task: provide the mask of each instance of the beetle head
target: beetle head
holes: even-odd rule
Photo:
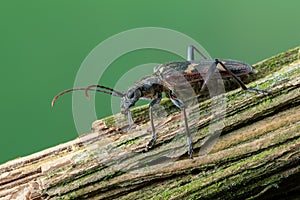
[[[127,114],[130,108],[130,107],[134,106],[137,101],[138,101],[141,96],[141,90],[138,88],[131,88],[126,92],[128,93],[124,94],[121,100],[121,113],[123,114]]]

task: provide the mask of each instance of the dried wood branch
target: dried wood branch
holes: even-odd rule
[[[271,90],[272,95],[254,94],[247,94],[239,89],[226,93],[227,105],[225,110],[219,110],[217,115],[214,109],[224,102],[214,103],[213,99],[209,99],[189,108],[190,119],[189,123],[194,133],[193,138],[196,157],[192,160],[187,157],[186,140],[180,114],[176,108],[166,99],[162,103],[165,109],[165,116],[155,122],[159,133],[157,142],[149,152],[144,152],[145,145],[151,138],[148,114],[148,106],[142,106],[134,109],[133,114],[136,127],[127,132],[124,117],[119,114],[94,122],[92,126],[93,133],[80,136],[74,140],[28,156],[10,161],[0,166],[0,199],[115,199],[178,199],[182,198],[197,199],[259,199],[284,196],[288,194],[290,198],[296,198],[300,190],[299,180],[300,174],[300,74],[299,47],[262,61],[254,66],[260,73],[248,80],[248,86]],[[210,127],[219,123],[223,116],[221,135],[217,140],[212,140],[215,135],[210,132]],[[208,141],[217,141],[214,145]],[[207,113],[207,107],[212,109]]]

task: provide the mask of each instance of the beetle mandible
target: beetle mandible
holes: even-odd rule
[[[221,74],[221,78],[233,78],[241,87],[244,91],[268,94],[268,91],[261,90],[253,88],[248,88],[239,78],[239,77],[250,74],[255,73],[253,67],[243,62],[229,59],[220,59],[210,60],[200,51],[192,45],[188,46],[187,61],[165,63],[155,67],[153,75],[145,76],[125,92],[120,92],[108,87],[100,85],[91,85],[85,88],[73,88],[62,92],[55,96],[52,101],[52,106],[54,106],[55,101],[62,95],[69,92],[80,90],[84,90],[87,97],[88,97],[88,91],[93,91],[100,92],[119,97],[121,98],[121,113],[127,115],[130,128],[134,123],[129,109],[134,106],[139,99],[147,99],[151,100],[149,107],[149,115],[152,133],[152,138],[146,146],[146,151],[148,151],[154,144],[157,137],[153,119],[153,107],[161,101],[163,92],[167,98],[168,98],[181,110],[184,122],[188,145],[188,153],[190,158],[193,158],[193,153],[192,140],[188,124],[186,110],[186,106],[182,99],[179,98],[174,88],[179,77],[177,73],[174,74],[174,70],[184,77],[187,82],[191,84],[196,94],[200,94],[204,92],[207,86],[208,81],[214,78],[215,74],[217,73]],[[194,55],[195,51],[205,60],[199,61],[194,61]],[[198,83],[196,88],[193,83]]]

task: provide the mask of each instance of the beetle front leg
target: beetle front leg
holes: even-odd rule
[[[129,126],[127,130],[128,131],[130,131],[134,124],[134,122],[132,118],[130,110],[128,110],[127,115]]]
[[[153,115],[153,109],[154,105],[159,104],[161,100],[162,96],[163,95],[159,94],[158,97],[151,102],[149,108],[149,116],[151,125],[152,133],[152,137],[150,141],[149,142],[146,147],[146,151],[148,151],[153,145],[156,140],[156,133],[154,124]]]

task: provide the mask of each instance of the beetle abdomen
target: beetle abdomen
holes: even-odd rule
[[[184,76],[189,82],[194,82],[198,81],[203,80],[207,73],[209,69],[215,64],[215,60],[203,60],[205,61],[194,62],[190,62],[186,61],[182,62],[173,62],[160,65],[155,68],[154,72],[164,79],[164,78],[168,77],[168,79],[176,79],[180,77],[180,76]],[[231,71],[237,76],[241,76],[249,74],[254,72],[253,68],[249,65],[240,61],[225,59],[219,60]],[[220,64],[215,67],[218,69],[219,75],[215,74],[210,78],[218,78],[221,74],[222,78],[231,77],[231,76]]]

